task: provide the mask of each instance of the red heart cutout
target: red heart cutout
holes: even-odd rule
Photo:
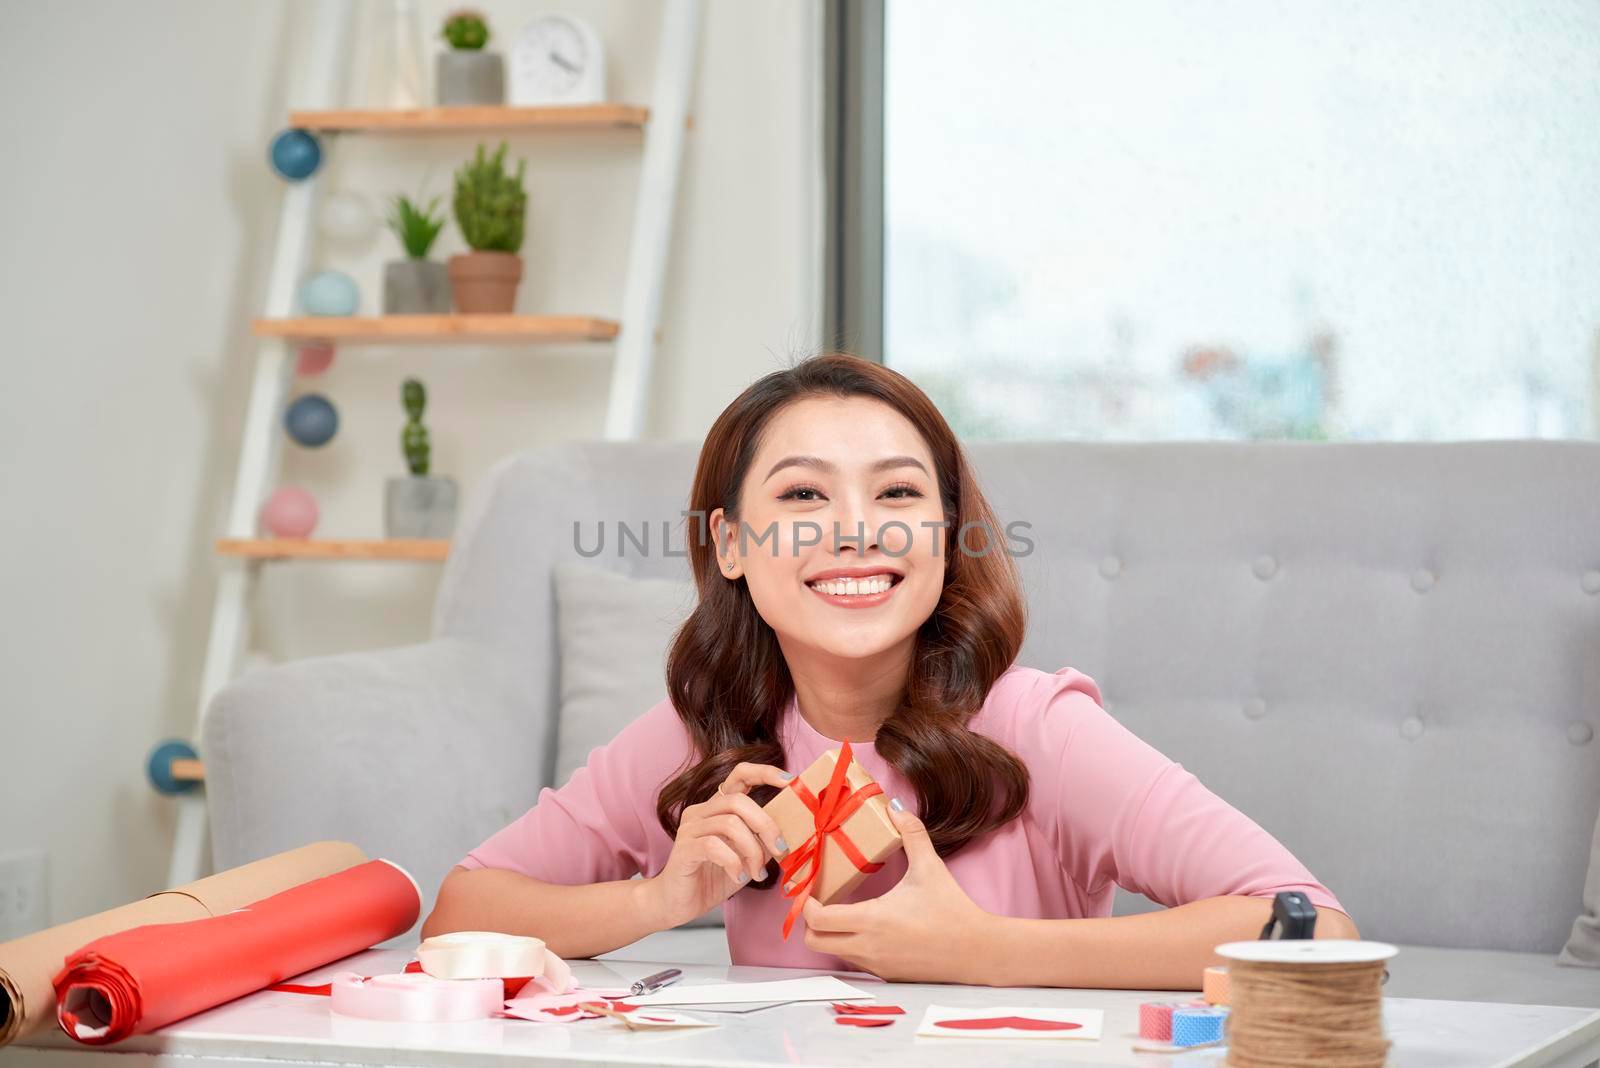
[[[1073,1022],[1047,1020],[1014,1016],[978,1018],[937,1021],[936,1026],[955,1029],[982,1030],[1005,1028],[1039,1031],[1066,1030],[1079,1029],[1083,1025]]]
[[[832,1007],[840,1014],[883,1015],[904,1014],[905,1010],[901,1006],[889,1005],[862,1005],[847,1003],[832,1003]]]
[[[835,1016],[835,1023],[841,1025],[864,1027],[872,1027],[887,1026],[895,1022],[891,1019],[871,1016],[847,1015]]]

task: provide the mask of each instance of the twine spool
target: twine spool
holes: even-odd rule
[[[1228,959],[1231,1012],[1227,1027],[1228,1054],[1226,1064],[1238,1068],[1383,1068],[1391,1042],[1383,1035],[1381,987],[1387,959],[1398,951],[1386,943],[1330,939],[1240,942],[1219,945],[1215,951]]]

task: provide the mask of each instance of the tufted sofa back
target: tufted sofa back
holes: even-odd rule
[[[1282,840],[1352,910],[1366,937],[1445,946],[1557,951],[1577,914],[1600,790],[1600,443],[1522,441],[1474,443],[974,443],[968,453],[1002,522],[1022,522],[1033,549],[1018,557],[1029,602],[1031,628],[1019,662],[1049,670],[1071,664],[1100,683],[1108,711]],[[699,447],[691,443],[591,443],[542,449],[503,461],[464,519],[435,610],[435,631],[510,649],[526,674],[532,743],[548,774],[553,764],[557,670],[550,566],[574,558],[574,523],[590,545],[599,524],[677,528]],[[617,557],[614,538],[593,562],[631,575],[687,579],[686,561],[652,546]]]

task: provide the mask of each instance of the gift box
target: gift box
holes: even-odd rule
[[[826,904],[842,897],[883,866],[882,861],[902,846],[901,836],[894,825],[881,787],[852,756],[848,740],[840,748],[826,751],[764,806],[791,848],[780,860],[780,888],[793,902],[782,927],[785,940],[809,895]]]

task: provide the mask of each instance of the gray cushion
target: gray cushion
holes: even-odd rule
[[[599,567],[563,561],[552,567],[556,591],[560,678],[555,784],[566,784],[573,771],[585,764],[592,750],[611,741],[625,726],[665,697],[665,656],[672,633],[693,608],[695,596],[691,585],[673,580],[633,578]],[[686,926],[720,926],[724,920],[720,904]]]
[[[1600,817],[1597,817],[1590,854],[1590,860],[1583,895],[1584,912],[1574,921],[1573,928],[1566,944],[1558,958],[1559,963],[1570,966],[1600,967]]]

